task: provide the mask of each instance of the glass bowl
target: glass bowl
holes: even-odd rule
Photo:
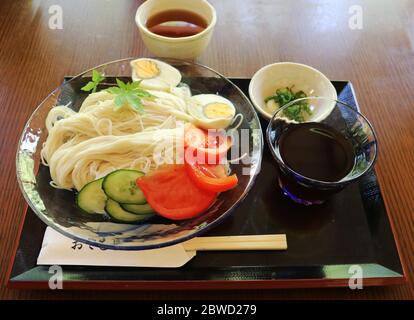
[[[48,134],[45,125],[45,120],[51,108],[57,105],[68,105],[76,112],[88,94],[80,90],[90,79],[93,69],[105,74],[106,82],[114,82],[114,77],[130,79],[130,61],[136,58],[128,58],[107,63],[88,70],[65,82],[51,93],[35,110],[26,124],[17,148],[16,162],[17,178],[21,190],[28,204],[42,221],[60,233],[72,239],[103,248],[121,250],[137,250],[157,248],[175,244],[199,235],[223,221],[245,197],[252,186],[261,164],[263,140],[259,119],[247,97],[230,81],[215,71],[205,66],[190,62],[172,59],[159,59],[172,65],[182,73],[182,82],[189,85],[193,94],[208,93],[219,94],[232,101],[239,113],[243,114],[243,120],[236,133],[244,132],[244,141],[236,141],[247,154],[236,164],[231,165],[232,172],[237,174],[239,182],[236,188],[220,194],[214,204],[202,214],[192,219],[177,221],[168,220],[158,216],[140,224],[124,224],[111,222],[104,216],[84,214],[75,204],[75,192],[53,188],[50,184],[49,168],[41,164],[40,152]]]
[[[278,184],[284,194],[295,202],[306,205],[321,204],[348,185],[355,182],[372,168],[377,156],[377,139],[373,128],[365,116],[358,112],[355,107],[334,99],[322,97],[308,97],[295,100],[282,107],[274,114],[267,127],[266,136],[269,148],[278,166],[279,172]],[[323,181],[304,176],[293,169],[284,161],[280,151],[280,144],[281,138],[286,131],[301,124],[317,122],[334,130],[349,142],[353,152],[354,160],[348,173],[337,181]],[[302,112],[295,120],[291,120],[292,112],[302,103],[307,103],[310,113]],[[304,151],[293,145],[290,152],[307,153],[313,146],[307,145]],[[313,150],[313,152],[326,152],[334,160],[333,152],[320,147]],[[322,129],[311,129],[326,136],[330,135]],[[313,114],[325,115],[314,120]]]

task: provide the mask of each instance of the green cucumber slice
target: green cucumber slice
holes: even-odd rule
[[[119,203],[132,204],[145,204],[146,202],[145,196],[137,185],[136,180],[145,174],[136,170],[125,169],[121,169],[113,172],[107,175],[103,180],[102,187],[106,195],[113,200]]]
[[[151,214],[155,213],[155,212],[151,206],[147,203],[145,204],[120,204],[123,209],[134,214],[141,215],[147,214]]]
[[[76,202],[79,208],[81,208],[84,212],[92,214],[94,213],[103,214],[105,213],[105,207],[107,199],[106,195],[102,189],[103,178],[96,180],[91,182],[85,185],[76,196]]]
[[[153,216],[153,214],[143,215],[145,214],[140,214],[140,215],[128,212],[128,211],[123,210],[119,203],[111,199],[108,199],[106,203],[105,210],[106,212],[114,221],[122,223],[133,223],[145,220],[146,219]]]

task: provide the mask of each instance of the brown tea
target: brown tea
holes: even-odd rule
[[[192,36],[197,34],[201,32],[207,28],[208,24],[206,20],[200,15],[194,12],[187,10],[176,9],[172,10],[168,10],[157,13],[148,18],[146,25],[149,31],[162,36],[177,38],[182,37]]]

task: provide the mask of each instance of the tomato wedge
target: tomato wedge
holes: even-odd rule
[[[206,131],[201,129],[190,123],[186,123],[184,127],[184,148],[191,147],[197,148],[201,147],[205,147],[207,143],[207,133]]]
[[[184,143],[185,149],[185,160],[190,163],[209,164],[213,165],[220,164],[222,160],[226,155],[232,144],[232,140],[222,132],[217,130],[212,130],[206,131],[198,128],[191,124],[186,124],[185,129]]]
[[[223,178],[228,177],[227,171],[225,166],[220,164],[218,165],[197,165],[197,168],[201,170],[204,174],[210,177],[219,178]]]
[[[187,173],[184,165],[172,165],[159,170],[150,175],[141,177],[137,180],[137,184],[143,192],[149,205],[160,215],[166,218],[174,220],[182,220],[192,218],[200,214],[212,205],[216,198],[217,193],[200,189],[192,180]]]
[[[228,176],[224,175],[218,176],[213,173],[216,172],[225,171],[217,168],[218,167],[224,167],[220,165],[216,166],[203,165],[197,164],[193,164],[185,163],[187,173],[194,183],[200,188],[207,191],[217,193],[226,191],[231,189],[237,186],[238,182],[237,176],[235,174]]]

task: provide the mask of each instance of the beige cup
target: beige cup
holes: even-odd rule
[[[214,27],[217,19],[215,8],[205,0],[148,0],[141,5],[137,10],[135,20],[143,40],[148,49],[155,55],[161,57],[184,59],[190,59],[195,58],[201,55],[207,47],[212,36]],[[195,35],[186,37],[174,38],[162,36],[150,32],[146,26],[146,22],[149,17],[159,12],[173,9],[182,9],[192,11],[204,17],[208,24],[207,28],[201,32]]]

